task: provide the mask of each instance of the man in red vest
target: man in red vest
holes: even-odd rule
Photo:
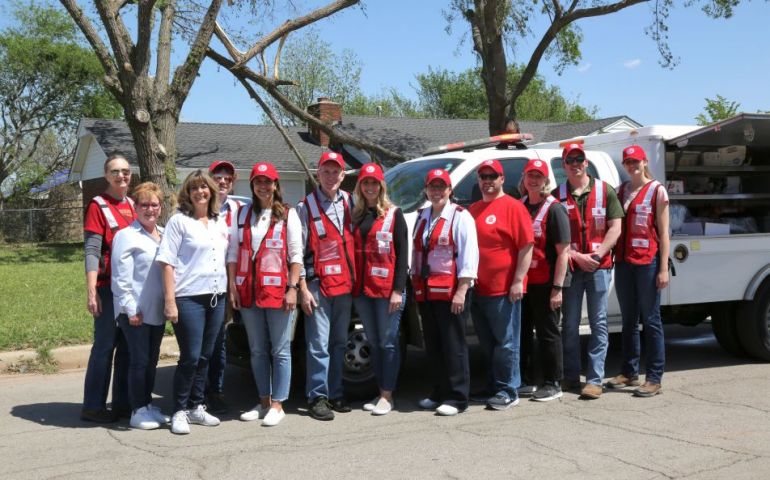
[[[307,367],[306,390],[311,417],[320,420],[333,420],[334,412],[345,413],[352,409],[344,397],[342,376],[344,357],[352,303],[352,291],[355,275],[351,195],[339,189],[345,175],[342,155],[334,152],[324,152],[318,162],[317,174],[320,186],[297,205],[297,212],[301,220],[304,248],[304,268],[300,279],[301,306],[305,314],[305,331],[307,346]]]
[[[608,345],[607,306],[613,264],[612,250],[620,235],[623,210],[615,191],[610,185],[587,174],[590,165],[581,144],[571,142],[562,151],[563,166],[567,174],[567,181],[551,193],[566,207],[570,221],[571,243],[569,258],[574,270],[570,286],[563,289],[563,318],[562,327],[564,374],[563,390],[571,390],[579,387],[581,366],[580,353],[579,326],[582,314],[582,300],[585,292],[591,334],[588,344],[588,362],[585,385],[580,392],[583,399],[596,399],[601,396],[605,362]]]

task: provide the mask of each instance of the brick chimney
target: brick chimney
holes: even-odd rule
[[[333,125],[341,124],[342,118],[342,109],[341,105],[332,101],[327,97],[319,97],[317,103],[307,106],[307,112],[323,122]],[[311,137],[317,141],[320,146],[329,147],[329,136],[313,125],[309,125],[309,133]]]

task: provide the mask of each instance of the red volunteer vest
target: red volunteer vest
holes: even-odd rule
[[[109,228],[104,233],[101,250],[101,256],[97,276],[97,286],[109,286],[111,283],[111,247],[114,236],[120,230],[128,226],[132,222],[127,222],[123,216],[113,204],[104,199],[101,195],[97,195],[91,200],[99,206]],[[133,200],[129,197],[125,197],[131,209],[133,217],[132,221],[136,219],[136,214]]]
[[[236,271],[236,288],[242,306],[248,308],[254,306],[262,308],[279,308],[283,307],[286,288],[288,281],[288,268],[286,264],[287,254],[287,223],[285,219],[278,222],[272,222],[256,253],[252,250],[252,239],[251,230],[253,211],[252,205],[248,204],[238,208],[238,225],[239,247],[238,261]],[[288,215],[288,205],[286,211]]]
[[[367,237],[363,239],[359,227],[354,230],[355,248],[355,259],[356,271],[354,295],[358,296],[362,294],[371,298],[389,298],[393,289],[394,272],[396,261],[393,243],[393,234],[395,226],[394,218],[397,207],[391,207],[384,216],[375,219]]]
[[[592,253],[602,242],[606,233],[606,222],[607,184],[599,179],[594,179],[594,185],[588,196],[584,212],[580,212],[578,205],[567,187],[567,182],[561,185],[559,191],[560,201],[566,205],[569,218],[571,234],[571,248],[582,253]],[[611,254],[609,253],[602,258],[599,268],[606,269],[612,268],[613,263]]]
[[[550,281],[552,268],[546,257],[546,230],[548,215],[551,205],[558,202],[555,197],[550,195],[542,202],[533,219],[534,243],[531,263],[527,276],[529,284],[539,285],[548,283]],[[526,203],[527,195],[521,201]]]
[[[651,264],[658,252],[658,237],[656,219],[657,189],[662,185],[657,181],[653,180],[642,187],[636,196],[627,207],[620,238],[615,247],[615,253],[617,260],[637,265],[646,265]],[[625,181],[618,190],[621,203],[625,206],[626,200],[630,193],[630,185]]]
[[[425,229],[430,224],[431,207],[427,207],[419,211],[413,238],[412,272],[411,276],[415,297],[418,302],[431,301],[451,301],[457,288],[456,248],[452,233],[452,228],[456,212],[461,211],[462,207],[452,204],[452,209],[448,220],[443,217],[439,218],[430,234],[427,249],[423,243],[423,236]]]
[[[343,196],[345,215],[343,222],[343,230],[341,234],[337,227],[319,207],[320,203],[315,190],[304,199],[308,214],[308,228],[310,248],[313,252],[315,274],[319,277],[321,293],[326,297],[332,297],[351,293],[355,279],[355,267],[353,263],[355,258],[354,241],[352,230],[349,196],[346,192],[340,192]]]

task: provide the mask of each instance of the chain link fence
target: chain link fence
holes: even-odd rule
[[[12,209],[0,209],[0,241],[9,243],[30,242],[74,242],[83,240],[83,209],[79,207],[34,208]]]

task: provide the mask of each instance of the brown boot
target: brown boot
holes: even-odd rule
[[[628,387],[636,387],[640,385],[639,381],[638,376],[632,377],[627,377],[623,374],[619,374],[606,382],[605,387],[612,389],[620,389]]]
[[[581,398],[586,399],[597,399],[603,394],[603,390],[601,385],[591,384],[586,384],[583,388],[581,392]]]
[[[656,395],[662,393],[662,388],[660,384],[656,384],[645,382],[644,384],[634,390],[633,395],[639,397],[651,397]]]

